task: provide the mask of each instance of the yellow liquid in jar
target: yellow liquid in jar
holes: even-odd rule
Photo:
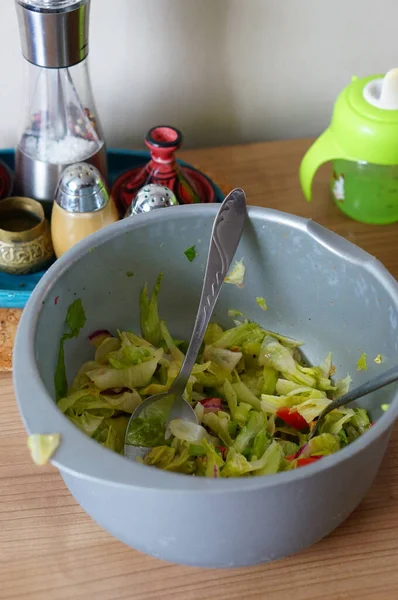
[[[51,230],[53,245],[56,257],[58,258],[77,243],[91,234],[106,226],[119,220],[118,214],[114,203],[111,198],[107,205],[100,210],[94,212],[84,213],[72,213],[65,210],[54,202],[51,221]]]

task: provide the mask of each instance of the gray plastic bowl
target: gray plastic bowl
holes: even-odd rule
[[[67,308],[74,299],[81,298],[87,314],[87,323],[79,339],[68,342],[65,354],[70,378],[93,353],[85,338],[95,329],[139,329],[138,293],[147,280],[151,286],[161,270],[165,275],[159,301],[160,311],[176,338],[189,337],[198,302],[211,229],[218,206],[200,205],[155,212],[119,222],[84,240],[54,264],[40,282],[23,312],[14,350],[14,384],[21,414],[29,433],[61,433],[62,442],[53,459],[71,493],[92,518],[115,537],[138,550],[171,562],[208,567],[233,567],[263,563],[297,552],[329,534],[357,507],[372,484],[383,457],[398,410],[395,385],[362,401],[376,422],[369,432],[343,451],[304,468],[271,476],[224,480],[197,478],[164,472],[129,461],[91,441],[60,413],[54,402],[53,375]],[[304,340],[306,357],[316,363],[332,350],[338,377],[351,373],[354,386],[392,366],[398,356],[398,284],[376,259],[316,223],[276,211],[253,208],[236,257],[245,259],[246,273],[244,289],[225,284],[214,317],[225,325],[231,324],[227,309],[239,309],[265,327]],[[358,372],[356,363],[363,351],[368,355],[368,372]],[[183,252],[194,243],[199,256],[190,264]],[[269,309],[265,313],[256,304],[256,296],[265,296]],[[379,405],[384,402],[393,402],[385,414]],[[372,360],[380,353],[384,357],[381,366]]]

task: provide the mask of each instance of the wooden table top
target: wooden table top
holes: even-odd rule
[[[10,374],[0,374],[0,599],[5,600],[80,600],[89,596],[96,600],[240,600],[244,598],[278,600],[398,599],[398,427],[392,438],[378,478],[360,507],[331,536],[298,555],[268,565],[232,570],[203,570],[166,564],[130,549],[114,539],[91,520],[70,495],[54,467],[37,468],[33,465],[26,449],[26,437],[15,403]],[[366,226],[347,219],[331,202],[328,191],[328,169],[322,168],[316,178],[313,203],[307,205],[300,191],[297,174],[300,160],[311,140],[297,140],[181,152],[182,157],[210,174],[217,181],[244,188],[250,204],[274,208],[312,218],[349,239],[379,258],[398,279],[397,224],[383,227]]]

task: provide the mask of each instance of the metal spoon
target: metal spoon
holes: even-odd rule
[[[153,404],[163,400],[168,397],[173,397],[168,420],[178,418],[197,423],[197,417],[191,405],[184,400],[182,396],[194,365],[208,325],[224,281],[239,243],[244,227],[247,214],[245,193],[237,187],[226,197],[221,206],[214,221],[201,296],[196,319],[187,352],[179,373],[168,392],[151,396],[139,405],[130,418],[126,431],[124,452],[127,457],[133,459],[144,456],[148,451],[148,447],[134,446],[127,443],[128,433],[132,422],[140,416],[145,417],[145,412],[150,406],[153,410]]]
[[[379,389],[393,382],[398,381],[398,365],[374,378],[349,392],[338,399],[330,403],[323,411],[318,418],[317,422],[310,434],[308,440],[318,434],[320,424],[324,417],[330,412],[335,409],[345,405],[355,400]]]

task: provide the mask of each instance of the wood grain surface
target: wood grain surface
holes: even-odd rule
[[[12,367],[12,354],[13,342],[15,338],[17,327],[22,311],[19,309],[10,309],[0,308],[0,371],[11,371]]]
[[[26,438],[14,399],[10,374],[0,374],[0,600],[84,600],[88,597],[98,600],[304,600],[398,599],[398,427],[394,432],[378,478],[360,507],[333,534],[310,549],[292,557],[268,565],[232,570],[202,570],[166,564],[130,549],[112,538],[90,519],[76,503],[53,467],[37,468],[32,464],[26,448]],[[220,180],[245,189],[249,203],[275,208],[312,218],[336,231],[378,257],[398,278],[397,225],[382,227],[366,226],[347,219],[335,208],[328,195],[328,170],[323,168],[316,179],[313,204],[306,204],[300,191],[297,176],[298,162],[311,141],[298,140],[183,152],[182,157]]]

